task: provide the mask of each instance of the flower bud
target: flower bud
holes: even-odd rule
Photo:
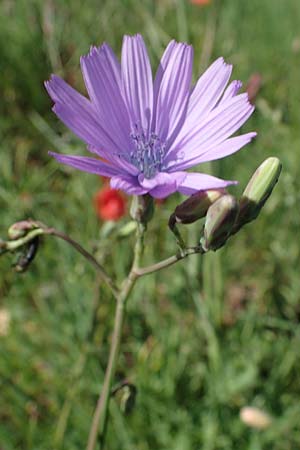
[[[225,193],[225,190],[222,189],[218,190],[213,190],[201,191],[193,195],[177,206],[173,214],[174,214],[176,223],[189,224],[194,222],[205,216],[210,206]]]
[[[18,239],[22,237],[29,231],[35,228],[36,228],[35,224],[29,220],[28,221],[24,220],[25,221],[21,221],[17,222],[10,226],[8,230],[8,236],[10,240],[13,240]]]
[[[137,221],[145,224],[151,220],[153,216],[154,210],[153,198],[149,195],[145,195],[141,196],[133,196],[132,201],[130,209],[130,214],[133,219]]]
[[[271,194],[273,189],[279,178],[282,169],[282,165],[279,159],[275,157],[269,157],[259,166],[252,176],[242,195],[240,202],[240,210],[235,231],[245,224],[254,220],[258,215],[260,211]]]
[[[14,265],[14,270],[17,272],[21,273],[26,271],[34,259],[36,255],[39,245],[39,236],[37,236],[28,243],[23,251],[19,256],[17,261]]]
[[[224,245],[230,234],[237,217],[239,209],[238,203],[235,197],[227,194],[220,197],[217,201],[212,204],[208,210],[206,217],[204,229],[204,235],[200,241],[202,246],[205,251],[212,250],[216,250]]]
[[[246,406],[241,409],[240,414],[240,419],[247,425],[252,428],[261,429],[265,429],[269,427],[271,425],[272,421],[269,415],[267,414],[263,411],[259,409],[254,407]]]

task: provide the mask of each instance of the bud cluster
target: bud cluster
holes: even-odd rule
[[[176,207],[169,220],[169,226],[171,230],[176,236],[177,240],[180,235],[176,227],[179,224],[190,224],[204,217],[205,219],[202,236],[200,242],[204,252],[211,250],[215,251],[224,245],[229,237],[239,231],[242,226],[256,219],[270,195],[280,176],[282,165],[278,158],[274,157],[270,157],[265,160],[257,169],[252,176],[239,200],[227,193],[224,189],[220,190],[214,190],[202,191],[192,196]]]
[[[13,265],[15,272],[25,272],[35,257],[39,246],[39,241],[40,235],[44,233],[41,228],[42,224],[38,222],[28,219],[30,220],[25,220],[19,221],[11,225],[8,230],[8,241],[0,241],[0,254],[8,252],[15,252],[20,251],[17,255],[17,260]]]

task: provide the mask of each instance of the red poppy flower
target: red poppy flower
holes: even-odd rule
[[[113,221],[117,221],[125,215],[126,211],[126,200],[122,194],[118,190],[112,189],[108,186],[105,186],[97,192],[94,198],[94,201],[96,212],[99,218],[105,221],[111,220]]]
[[[211,0],[190,0],[190,2],[196,5],[207,5],[211,3]]]

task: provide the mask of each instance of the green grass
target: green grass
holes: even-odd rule
[[[124,416],[118,399],[112,403],[107,448],[111,450],[296,450],[300,441],[300,362],[299,202],[300,194],[299,109],[300,105],[299,42],[300,4],[298,0],[224,0],[212,7],[199,8],[181,0],[142,1],[132,0],[81,1],[3,0],[0,6],[0,80],[1,85],[0,120],[1,157],[0,178],[1,236],[5,238],[9,224],[24,218],[33,217],[68,233],[93,252],[121,280],[129,266],[134,236],[126,240],[118,234],[128,217],[109,231],[95,216],[92,199],[101,182],[95,177],[62,167],[48,157],[47,150],[81,154],[84,147],[53,115],[43,82],[54,71],[79,89],[84,90],[79,68],[79,56],[106,39],[119,55],[123,33],[143,32],[154,66],[170,38],[186,40],[195,47],[195,79],[199,74],[199,67],[220,55],[234,64],[234,77],[246,81],[253,72],[261,73],[264,81],[257,100],[256,113],[244,128],[260,132],[255,142],[239,153],[211,166],[214,174],[241,181],[240,186],[232,189],[232,193],[239,194],[253,171],[264,158],[273,155],[282,159],[283,172],[278,185],[257,221],[246,227],[216,254],[190,259],[138,283],[129,304],[117,379],[127,378],[137,386],[136,404],[131,413]],[[12,256],[3,256],[0,261],[0,307],[9,311],[12,319],[8,334],[0,337],[0,450],[77,450],[85,448],[91,418],[100,388],[107,359],[114,307],[109,291],[97,281],[92,268],[66,244],[50,238],[45,239],[29,272],[20,275],[11,270]],[[167,228],[168,218],[180,196],[173,196],[157,209],[146,239],[145,265],[175,252],[175,243]],[[239,411],[245,404],[263,408],[274,417],[273,425],[265,431],[252,431],[239,420]],[[198,237],[201,224],[183,230],[190,240]],[[207,34],[208,23],[216,25],[215,36]],[[208,53],[201,58],[203,45]]]

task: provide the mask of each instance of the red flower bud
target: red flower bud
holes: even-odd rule
[[[125,215],[126,211],[126,199],[118,190],[112,189],[108,186],[105,186],[97,192],[94,198],[94,203],[97,214],[99,218],[105,221],[117,221],[121,219]]]
[[[190,0],[190,2],[196,5],[201,5],[199,6],[207,5],[211,3],[211,0]]]

